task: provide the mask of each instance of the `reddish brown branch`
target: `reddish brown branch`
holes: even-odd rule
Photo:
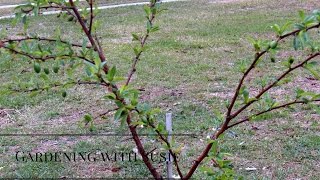
[[[169,147],[169,152],[173,158],[177,171],[181,179],[182,177],[183,179],[183,175],[180,169],[177,157],[175,153],[173,152],[171,148],[172,148],[170,142],[168,142],[166,138],[157,130],[155,130],[160,139]],[[156,128],[153,124],[149,123],[149,124],[153,129],[157,129]]]
[[[203,160],[206,158],[212,147],[213,143],[209,143],[201,154],[194,162],[192,166],[186,176],[181,179],[190,179],[194,173],[195,171]],[[218,139],[221,134],[223,134],[227,127],[228,126],[223,125],[211,138],[213,140],[214,140]]]
[[[294,31],[293,31],[284,35],[280,36],[279,39],[283,39],[288,37],[291,36],[295,36],[301,31],[303,30],[296,30]],[[311,26],[305,29],[307,31],[311,30],[312,29],[319,28],[320,27],[320,23],[317,24],[312,26]]]
[[[84,31],[86,35],[94,49],[98,54],[101,61],[101,62],[105,62],[106,60],[106,58],[104,54],[102,49],[99,48],[91,33],[88,29],[78,10],[73,1],[74,0],[69,0],[70,5],[81,26],[83,31]],[[107,73],[109,69],[108,65],[105,65],[104,67],[104,71]]]
[[[251,70],[255,67],[256,63],[262,55],[266,53],[268,51],[263,51],[258,53],[257,53],[254,61],[253,62],[244,74],[239,83],[237,87],[234,95],[230,104],[228,108],[227,115],[226,119],[219,130],[210,138],[213,140],[215,140],[229,128],[228,125],[232,119],[233,119],[245,109],[257,100],[248,103],[236,112],[233,114],[231,114],[235,103],[239,95],[239,92],[243,84],[245,79]],[[315,57],[320,55],[320,53],[315,53],[307,58],[306,60],[285,72],[273,83],[266,88],[261,91],[256,97],[256,99],[258,99],[266,92],[273,87],[282,79],[293,70],[303,66],[305,63],[309,61]],[[183,179],[190,179],[193,174],[198,167],[199,165],[207,156],[209,152],[212,147],[212,143],[209,143],[204,150],[200,155],[195,161],[187,174]],[[287,37],[296,35],[300,30],[295,30],[295,31],[279,37],[278,38],[277,42],[281,41],[282,40]],[[318,24],[305,29],[307,31],[311,29],[318,28],[320,27],[320,23],[319,22]]]
[[[263,51],[261,52],[256,54],[255,58],[251,65],[250,66],[243,75],[235,91],[235,93],[228,108],[227,115],[227,117],[230,121],[230,117],[232,109],[233,108],[236,101],[239,95],[239,92],[247,76],[255,66],[257,62],[267,51]]]
[[[39,91],[44,91],[50,88],[55,88],[64,86],[69,85],[95,85],[106,86],[106,84],[97,82],[83,81],[78,80],[80,81],[71,82],[64,84],[52,84],[48,86],[50,87],[42,88],[37,88],[24,90],[18,89],[12,89],[12,91],[17,92],[25,92],[27,93]]]
[[[61,42],[61,43],[70,45],[76,47],[82,47],[82,45],[81,44],[66,42],[68,41],[54,39],[50,38],[40,37],[21,37],[23,38],[10,39],[2,40],[3,43],[16,42],[20,42],[30,40],[46,41],[51,42]],[[86,45],[86,48],[92,48],[92,46],[88,45]]]
[[[146,151],[145,151],[140,139],[139,140],[139,135],[137,134],[136,127],[132,125],[131,117],[130,112],[127,118],[127,123],[129,127],[129,129],[132,135],[134,141],[140,154],[141,154],[143,160],[145,164],[155,179],[164,179],[161,176],[154,167],[151,163],[147,155]]]
[[[311,60],[316,57],[320,55],[320,52],[316,53],[311,55],[306,59],[297,65],[293,67],[290,68],[281,75],[271,84],[265,88],[257,95],[255,97],[256,100],[252,101],[248,103],[238,110],[233,114],[232,113],[231,118],[235,118],[237,116],[244,110],[259,99],[260,97],[273,87],[281,80],[286,77],[289,73],[298,68],[303,67],[303,65]]]
[[[187,179],[191,178],[192,175],[199,165],[207,156],[209,152],[212,147],[212,143],[211,143],[207,145],[205,149],[201,154],[195,161],[190,169],[188,173],[183,179]],[[267,91],[283,78],[290,72],[295,69],[299,68],[299,67],[303,66],[304,63],[307,62],[317,56],[320,55],[320,53],[317,53],[310,56],[306,60],[292,68],[291,68],[279,77],[277,81],[269,86],[265,89],[258,95],[259,97]],[[227,117],[225,121],[221,127],[211,138],[213,140],[214,140],[218,139],[220,135],[224,133],[229,127],[228,125],[232,119],[233,119],[241,112],[239,111],[232,115],[228,117]],[[249,103],[248,103],[245,108],[241,108],[240,110],[243,110],[247,108]],[[243,120],[244,122],[247,120]]]
[[[93,0],[89,0],[90,12],[90,20],[89,29],[89,33],[92,34],[92,31],[91,33],[92,29],[93,21],[94,17],[93,8]]]
[[[15,49],[10,48],[6,46],[2,46],[2,48],[6,49],[15,54],[16,54],[28,57],[28,58],[36,60],[45,61],[52,59],[56,59],[58,57],[71,58],[69,57],[77,58],[81,59],[90,63],[94,63],[93,62],[85,57],[76,55],[71,56],[69,55],[61,55],[57,56],[53,55],[41,57],[38,57],[28,53],[21,51],[19,51]]]
[[[95,119],[105,116],[113,112],[118,110],[120,108],[114,108],[114,109],[106,111],[106,112],[100,114],[93,118]]]
[[[228,129],[240,124],[244,123],[245,122],[250,121],[251,118],[267,113],[271,111],[276,110],[281,108],[285,108],[291,105],[298,104],[305,104],[310,103],[306,101],[300,101],[294,100],[296,101],[291,102],[281,105],[277,106],[261,112],[255,114],[249,117],[239,121],[233,124],[228,126]],[[316,99],[318,100],[311,100],[310,102],[319,102],[320,100],[320,99]]]
[[[136,72],[136,66],[138,62],[140,59],[142,52],[141,50],[135,57],[134,57],[132,66],[130,71],[127,77],[126,85],[128,85],[130,82],[134,73]],[[150,33],[148,30],[146,34],[140,41],[140,46],[142,50],[145,46],[147,40],[150,34]],[[155,14],[153,13],[152,13],[149,18],[150,19],[148,19],[152,27],[153,22],[155,18]],[[154,7],[156,5],[154,4],[150,4],[150,7]]]
[[[243,85],[244,81],[249,73],[253,70],[257,62],[261,56],[262,56],[268,51],[266,50],[258,53],[257,53],[254,60],[250,66],[247,70],[243,75],[241,79],[238,84],[237,89],[236,87],[235,93],[228,108],[227,114],[227,118],[230,119],[232,119],[231,114],[232,110],[237,99],[239,95],[239,92],[241,88]],[[296,30],[279,37],[278,38],[276,41],[277,43],[290,36],[294,36],[302,30]],[[320,27],[320,23],[317,24],[310,27],[306,28],[306,31],[308,31],[315,28],[319,28]]]

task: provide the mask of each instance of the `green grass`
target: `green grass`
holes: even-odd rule
[[[253,51],[248,41],[248,37],[270,38],[273,34],[269,27],[275,23],[283,24],[288,20],[296,20],[298,10],[303,9],[310,11],[316,6],[317,0],[299,1],[295,0],[277,1],[245,1],[229,3],[211,3],[207,1],[176,2],[162,5],[169,9],[156,21],[162,29],[151,37],[148,46],[150,47],[139,62],[133,84],[136,87],[144,87],[146,91],[141,101],[150,102],[153,107],[160,107],[163,111],[159,117],[163,120],[165,111],[170,108],[173,113],[174,133],[194,133],[196,137],[176,137],[178,144],[184,146],[181,158],[183,172],[186,172],[194,158],[199,155],[205,144],[205,139],[220,123],[214,116],[214,110],[225,110],[224,105],[225,100],[229,99],[240,76],[232,67],[238,60],[253,58]],[[246,179],[291,179],[302,178],[311,179],[319,176],[320,147],[318,115],[307,107],[281,111],[265,116],[263,120],[240,126],[226,134],[221,148],[233,154],[232,159],[236,172],[243,175]],[[31,178],[42,177],[114,177],[149,177],[150,175],[140,159],[136,162],[54,163],[43,164],[33,163],[17,163],[14,158],[16,151],[48,152],[61,151],[119,151],[130,152],[135,146],[128,137],[109,137],[0,137],[0,177],[16,178],[21,177]],[[1,115],[0,133],[90,133],[88,129],[80,126],[79,122],[86,113],[97,115],[112,107],[109,102],[101,101],[101,97],[107,92],[97,87],[79,86],[68,89],[68,95],[64,100],[59,89],[41,93],[34,97],[24,93],[8,94],[0,87],[0,110],[5,110],[9,115]],[[110,65],[116,65],[120,75],[125,75],[131,66],[132,50],[131,33],[142,31],[145,26],[142,7],[135,6],[123,8],[104,10],[98,18],[103,21],[99,34],[103,39],[102,44]],[[32,63],[24,59],[2,54],[0,58],[0,81],[3,86],[20,82],[27,82],[32,78],[36,81],[40,81],[33,71]],[[44,36],[54,34],[56,25],[60,27],[64,39],[81,42],[83,35],[75,29],[77,25],[52,16],[32,17],[30,32],[36,32]],[[124,131],[119,122],[114,122],[111,115],[108,119],[95,121],[97,133],[118,133]],[[277,62],[274,66],[257,67],[256,75],[269,71],[272,77],[280,72],[281,64]],[[142,138],[149,151],[155,147],[160,148],[152,139]],[[319,89],[307,84],[313,82],[304,79],[298,85],[315,90],[319,93]],[[50,74],[50,79],[61,80],[66,78],[61,71],[59,75]],[[21,32],[21,26],[7,30],[10,35]],[[154,163],[161,173],[165,173],[164,164]],[[197,171],[194,177],[198,179],[206,178],[202,172]],[[292,84],[276,90],[293,90]],[[0,20],[0,24],[9,26],[10,20]],[[245,171],[246,167],[256,167],[258,171]],[[284,95],[274,92],[274,96],[284,100]],[[76,74],[80,76],[85,73],[80,71]],[[305,75],[303,71],[295,75]],[[256,86],[255,80],[249,84]],[[45,65],[51,67],[50,62]]]

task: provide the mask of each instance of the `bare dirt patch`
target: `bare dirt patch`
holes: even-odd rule
[[[0,128],[3,128],[9,125],[10,124],[14,123],[15,119],[15,116],[21,113],[17,110],[13,109],[1,109],[0,107],[0,119],[1,125],[0,123]]]
[[[50,151],[57,152],[65,150],[68,150],[68,148],[72,148],[77,142],[83,140],[87,140],[87,138],[83,137],[78,137],[77,140],[72,139],[69,137],[60,137],[60,138],[53,140],[43,140],[39,141],[38,145],[34,150],[33,148],[33,152],[48,152]]]
[[[148,101],[153,100],[162,96],[181,96],[183,94],[183,90],[179,89],[170,89],[163,87],[153,87],[155,88],[146,89],[144,95],[143,93],[142,100],[144,101]]]

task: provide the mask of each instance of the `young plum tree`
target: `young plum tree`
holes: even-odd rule
[[[290,23],[280,26],[276,24],[272,27],[276,34],[276,39],[267,41],[252,40],[252,44],[255,50],[253,59],[250,64],[243,63],[239,65],[242,76],[236,86],[232,99],[226,103],[226,113],[221,112],[215,116],[223,123],[212,135],[202,153],[195,159],[186,173],[182,172],[178,159],[179,153],[171,142],[167,141],[167,133],[162,123],[157,120],[157,110],[143,104],[138,100],[142,93],[137,89],[130,86],[132,78],[136,71],[136,67],[140,60],[142,54],[146,49],[147,40],[152,33],[158,31],[159,27],[155,23],[156,17],[164,10],[156,0],[150,0],[149,4],[144,6],[146,21],[146,26],[144,34],[132,34],[133,40],[137,42],[133,49],[134,54],[131,67],[125,79],[117,77],[117,65],[111,67],[97,34],[100,23],[96,17],[99,10],[94,6],[95,0],[86,0],[87,6],[79,9],[79,1],[69,0],[32,0],[31,2],[16,8],[16,22],[21,21],[27,31],[28,27],[28,16],[33,15],[39,15],[44,11],[52,9],[62,11],[59,15],[65,17],[67,21],[76,22],[81,30],[84,37],[81,44],[64,40],[59,32],[55,37],[43,37],[25,31],[23,37],[2,39],[0,43],[0,49],[15,55],[28,58],[32,62],[35,73],[39,73],[44,83],[40,85],[30,84],[19,89],[7,88],[12,91],[38,92],[59,87],[64,88],[82,84],[99,86],[107,92],[103,98],[112,101],[116,108],[108,111],[102,115],[115,111],[114,119],[126,124],[145,165],[155,179],[163,179],[161,175],[152,163],[137,131],[138,126],[153,130],[172,156],[176,170],[181,179],[190,179],[202,163],[204,166],[200,168],[215,179],[230,179],[241,178],[236,176],[230,165],[230,161],[225,158],[227,154],[219,150],[219,138],[230,128],[256,119],[269,112],[299,104],[308,104],[320,102],[320,94],[297,89],[295,98],[282,102],[278,102],[269,95],[270,90],[282,85],[284,80],[290,76],[295,71],[299,69],[306,69],[318,80],[320,77],[316,69],[320,54],[318,43],[312,39],[311,31],[319,29],[320,25],[320,11],[315,11],[309,16],[300,11],[301,20],[292,27]],[[273,79],[261,81],[261,87],[255,95],[250,94],[250,85],[245,85],[250,73],[254,77],[254,69],[265,61],[264,57],[269,55],[273,64],[275,60],[274,54],[289,47],[281,45],[285,39],[293,38],[293,48],[303,55],[304,59],[291,57],[285,60],[281,59],[283,65],[283,72]],[[53,73],[58,73],[60,69],[60,63],[67,63],[71,64],[65,70],[68,75],[68,79],[61,82],[52,82],[48,76],[50,72],[48,68],[42,68],[42,63],[53,60]],[[75,70],[85,66],[86,76],[75,77],[77,74]],[[94,118],[89,114],[84,117],[85,123],[93,125]],[[213,162],[214,168],[206,166],[208,161]],[[62,97],[68,96],[66,91],[62,91]],[[245,111],[249,111],[247,116],[241,116]]]

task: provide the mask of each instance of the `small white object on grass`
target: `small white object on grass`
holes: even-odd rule
[[[180,176],[176,175],[173,175],[172,178],[175,179],[180,179]]]
[[[248,167],[244,169],[247,171],[256,171],[258,169],[254,167]]]
[[[244,141],[243,141],[239,143],[240,146],[244,144],[246,142]]]

